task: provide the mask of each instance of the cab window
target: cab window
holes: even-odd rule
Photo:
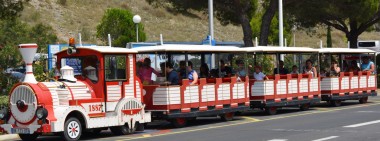
[[[105,73],[106,81],[125,80],[127,79],[126,70],[126,56],[108,55],[106,56],[105,57]]]

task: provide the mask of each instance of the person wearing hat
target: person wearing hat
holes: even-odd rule
[[[373,62],[369,60],[369,57],[367,56],[363,56],[362,59],[361,69],[362,71],[366,71],[372,73],[374,72],[375,68],[375,66]]]
[[[268,78],[265,74],[261,72],[261,67],[259,66],[255,66],[255,71],[253,75],[254,77],[254,79],[259,80],[268,80]]]

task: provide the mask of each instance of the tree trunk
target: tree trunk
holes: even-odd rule
[[[244,46],[247,47],[253,47],[253,43],[252,38],[253,40],[252,30],[250,25],[250,21],[246,13],[244,11],[244,14],[241,14],[241,24],[242,26],[244,38],[243,36],[244,44]]]
[[[260,30],[260,34],[259,45],[262,46],[267,46],[268,42],[268,38],[270,31],[270,26],[273,18],[276,12],[278,5],[278,0],[271,0],[269,6],[265,12],[262,18],[261,28]]]
[[[346,34],[346,36],[348,40],[349,42],[350,40],[350,48],[357,48],[358,36],[360,35],[356,33],[349,32],[349,34]]]

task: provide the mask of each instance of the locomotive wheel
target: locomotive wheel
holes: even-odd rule
[[[331,101],[330,102],[331,106],[337,107],[341,106],[341,101],[339,100],[333,100]]]
[[[221,114],[221,119],[224,121],[232,121],[234,118],[234,112],[229,112],[231,113],[226,113],[222,115]]]
[[[110,127],[111,132],[116,135],[126,135],[134,133],[136,130],[136,129],[137,126],[134,127],[136,128],[130,129],[127,123],[124,125],[120,126]]]
[[[32,141],[36,140],[36,138],[40,135],[35,133],[33,134],[19,134],[19,137],[24,141]]]
[[[364,97],[359,99],[359,103],[362,104],[367,103],[368,99],[368,97]]]
[[[300,105],[300,110],[303,111],[309,110],[310,106],[310,104],[308,103],[306,104],[304,104]]]
[[[171,119],[170,121],[172,125],[176,128],[181,128],[186,126],[187,124],[187,119],[185,118],[174,118],[176,119]]]
[[[267,107],[266,106],[265,111],[268,115],[273,115],[277,114],[277,107]]]
[[[136,125],[136,131],[144,131],[145,129],[145,125],[140,123],[136,123],[135,127]]]
[[[77,141],[81,137],[83,128],[80,122],[77,118],[73,117],[72,117],[65,121],[64,127],[64,131],[62,136],[65,141]]]

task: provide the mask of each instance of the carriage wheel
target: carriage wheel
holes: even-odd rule
[[[134,133],[136,130],[136,126],[132,129],[130,129],[128,123],[127,123],[124,125],[120,126],[110,127],[111,132],[116,135],[126,135]]]
[[[33,134],[19,134],[19,137],[24,141],[32,141],[36,140],[36,138],[40,135],[35,133]]]
[[[78,141],[82,134],[82,127],[81,123],[77,118],[73,117],[72,117],[65,121],[64,127],[64,131],[62,135],[64,140],[67,141]]]
[[[265,111],[268,115],[273,115],[277,114],[277,107],[267,107],[266,106]]]
[[[360,98],[359,101],[360,104],[363,104],[368,102],[368,97],[362,97],[364,98]]]
[[[341,101],[339,100],[333,100],[331,101],[330,102],[331,106],[337,107],[341,106]]]
[[[186,126],[187,124],[187,119],[185,118],[174,118],[176,119],[171,119],[170,121],[172,125],[176,128],[181,128]]]
[[[230,113],[226,113],[221,115],[221,119],[224,121],[232,121],[234,118],[234,112],[228,112]]]
[[[309,110],[310,106],[310,103],[306,103],[308,104],[304,104],[300,105],[300,110],[303,111]]]

